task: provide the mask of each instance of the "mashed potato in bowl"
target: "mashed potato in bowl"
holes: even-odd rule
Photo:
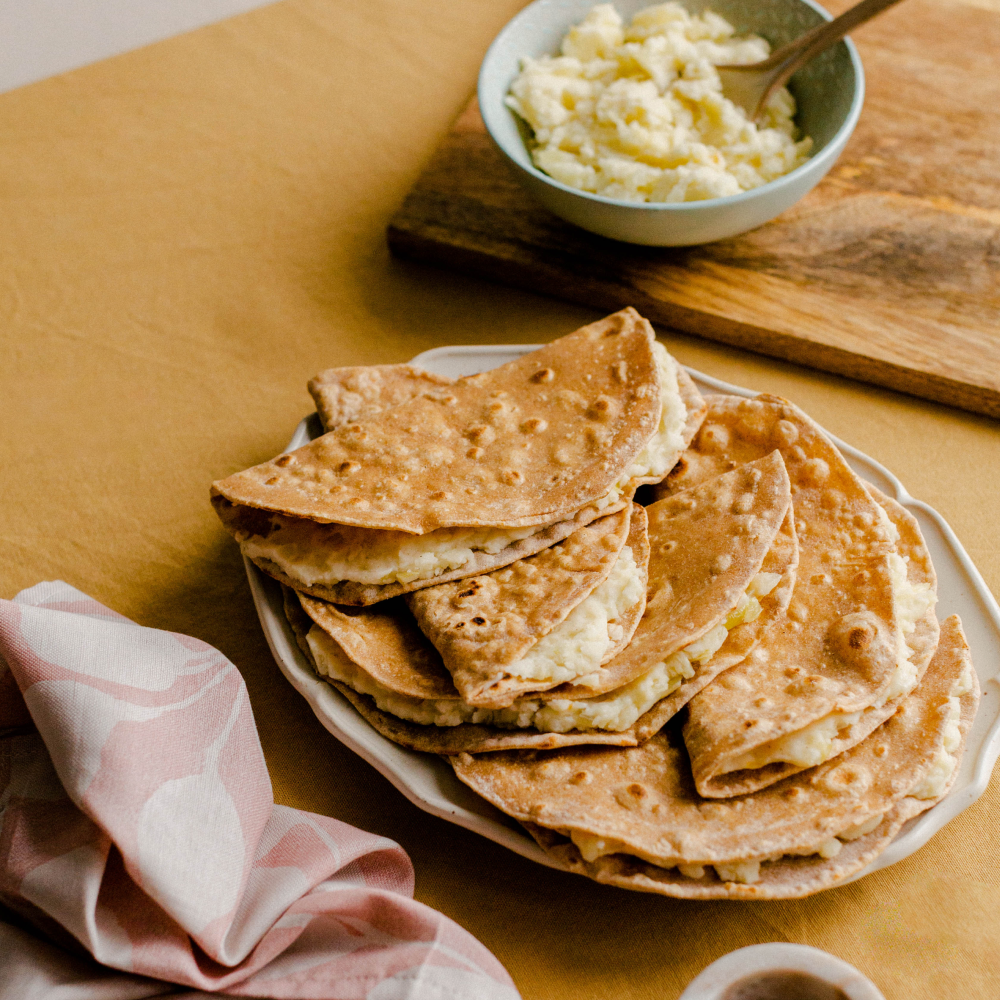
[[[681,202],[723,197],[756,188],[793,170],[807,160],[812,140],[796,138],[794,97],[783,87],[767,104],[760,127],[751,122],[743,110],[724,97],[716,65],[757,62],[769,54],[768,42],[756,36],[736,37],[733,26],[710,10],[693,16],[677,3],[668,2],[640,10],[627,27],[611,3],[598,5],[564,37],[559,55],[525,59],[505,101],[534,132],[530,152],[535,166],[568,187],[617,199],[636,202]]]

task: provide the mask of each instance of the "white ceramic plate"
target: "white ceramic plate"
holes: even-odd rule
[[[960,771],[951,793],[935,807],[907,824],[887,850],[855,878],[906,858],[985,791],[1000,748],[1000,609],[950,527],[936,511],[910,496],[899,481],[881,465],[845,443],[833,438],[857,474],[909,509],[918,520],[937,570],[940,619],[956,612],[961,616],[983,692],[979,711],[969,736]],[[294,687],[307,699],[319,720],[332,734],[372,765],[414,804],[425,811],[483,835],[534,861],[552,866],[546,855],[519,825],[460,783],[447,763],[435,755],[408,750],[380,736],[339,693],[316,674],[299,649],[283,612],[280,586],[245,559],[249,580],[262,626],[279,667]],[[537,345],[446,347],[421,353],[411,362],[440,375],[458,377],[494,368],[534,349]],[[702,391],[754,396],[755,392],[688,370]],[[301,421],[287,449],[298,448],[322,432],[317,415]]]

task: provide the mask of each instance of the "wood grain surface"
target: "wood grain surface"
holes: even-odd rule
[[[458,119],[388,227],[393,252],[609,310],[632,304],[652,320],[701,336],[1000,418],[1000,143],[1000,4],[990,1],[910,0],[861,29],[856,38],[867,74],[867,99],[856,133],[828,177],[802,201],[774,221],[740,237],[694,248],[640,248],[593,236],[550,215],[523,192],[487,136],[474,100]]]

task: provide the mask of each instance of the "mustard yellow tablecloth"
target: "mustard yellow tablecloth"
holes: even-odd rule
[[[400,840],[417,865],[417,897],[460,921],[500,957],[528,1000],[671,1000],[705,964],[735,947],[776,940],[810,943],[848,959],[873,978],[891,1000],[995,1000],[1000,994],[1000,800],[995,787],[912,858],[857,883],[799,902],[689,903],[621,891],[534,865],[472,834],[421,813],[324,730],[278,673],[259,629],[236,547],[219,526],[207,502],[209,481],[274,455],[310,406],[304,383],[326,365],[396,362],[440,344],[545,341],[596,317],[583,309],[389,259],[383,229],[426,158],[470,95],[481,55],[520,0],[287,0],[233,20],[0,97],[0,594],[6,597],[42,579],[62,578],[144,624],[192,633],[219,647],[240,666],[247,680],[278,801],[331,815]],[[779,393],[802,405],[825,426],[881,461],[949,520],[995,594],[1000,590],[1000,426],[997,422],[662,331],[679,360],[734,382]]]

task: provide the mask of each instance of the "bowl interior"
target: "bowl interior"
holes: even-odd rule
[[[510,157],[536,174],[525,145],[531,131],[503,102],[523,58],[556,53],[569,27],[581,21],[595,4],[594,0],[538,0],[515,17],[499,35],[484,60],[479,85],[481,112],[492,135]],[[832,140],[848,117],[858,83],[849,47],[841,41],[814,59],[794,75],[789,85],[798,105],[796,120],[803,134],[813,137],[813,157]],[[830,17],[810,0],[679,0],[693,14],[709,8],[728,20],[739,34],[756,33],[768,40],[774,50]],[[627,22],[639,10],[650,5],[650,0],[614,0],[614,6]]]

